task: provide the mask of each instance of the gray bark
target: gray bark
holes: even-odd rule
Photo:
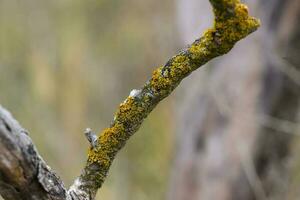
[[[29,136],[27,131],[21,127],[17,121],[12,117],[10,113],[0,106],[0,181],[0,193],[5,200],[22,200],[26,199],[37,200],[47,200],[51,199],[56,200],[61,200],[66,199],[67,194],[64,185],[60,179],[43,160],[39,155]]]

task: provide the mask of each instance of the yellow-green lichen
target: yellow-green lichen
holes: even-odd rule
[[[212,55],[211,45],[213,42],[214,38],[213,37],[213,33],[216,31],[213,29],[209,29],[207,30],[206,30],[200,40],[200,42],[198,41],[194,42],[189,49],[190,56],[193,61],[197,63],[200,63],[210,58],[211,53]],[[200,65],[194,67],[196,67],[196,68]]]
[[[133,97],[128,97],[119,107],[118,111],[116,112],[115,121],[111,127],[104,130],[100,135],[98,141],[98,145],[94,148],[89,149],[88,162],[92,163],[96,162],[100,164],[105,167],[109,167],[110,163],[114,156],[117,151],[123,146],[126,141],[139,125],[141,122],[145,114],[145,108],[141,106]]]
[[[184,55],[180,55],[176,56],[170,66],[170,74],[173,81],[174,82],[179,80],[183,78],[187,75],[192,71],[192,66],[191,68],[192,63],[190,61],[189,57]]]
[[[220,5],[214,7],[216,13],[214,27],[213,29],[208,29],[201,38],[200,40],[193,43],[189,49],[191,59],[195,62],[202,64],[206,62],[212,58],[216,56],[222,55],[228,52],[232,48],[235,43],[248,35],[259,27],[259,22],[257,19],[253,18],[248,15],[248,9],[246,5],[236,2],[240,1],[221,1],[228,6],[226,7],[223,6],[219,7]],[[214,1],[215,3],[219,1]]]
[[[133,125],[137,123],[141,118],[143,115],[145,111],[145,107],[141,106],[141,104],[133,97],[129,97],[121,104],[120,104],[119,108],[115,116],[116,116],[116,121],[124,124],[125,128],[128,128],[129,123]]]
[[[248,8],[245,4],[237,3],[239,4],[234,4],[234,6],[233,15],[229,17],[229,16],[225,13],[229,11],[224,11],[225,14],[221,14],[221,16],[216,16],[215,21],[215,27],[216,31],[223,31],[225,32],[220,32],[225,41],[229,40],[231,42],[236,42],[241,39],[243,38],[258,28],[259,24],[258,20],[248,15]]]
[[[171,87],[172,83],[170,79],[167,77],[163,77],[163,71],[162,73],[163,67],[160,67],[154,71],[152,75],[152,77],[150,81],[150,86],[152,90],[155,94],[156,95],[164,93],[164,95],[167,91],[166,90]]]
[[[116,124],[110,128],[105,129],[101,134],[98,142],[101,148],[105,149],[108,152],[106,153],[111,153],[117,150],[120,145],[120,142],[126,140],[127,138],[125,130],[122,124]]]
[[[229,0],[225,1],[217,0],[211,0],[214,6],[215,18],[214,28],[207,30],[204,34],[201,39],[193,43],[187,51],[187,53],[180,54],[174,57],[164,66],[162,66],[155,70],[147,87],[151,89],[151,94],[160,99],[168,95],[178,85],[181,80],[198,67],[209,60],[213,57],[227,53],[237,41],[243,38],[256,29],[260,24],[256,19],[249,17],[247,5],[242,4],[237,0]],[[143,95],[137,98],[130,96],[120,105],[116,113],[112,127],[105,129],[101,134],[98,147],[89,151],[89,162],[96,162],[108,167],[115,154],[124,144],[131,134],[137,130],[143,120],[152,109],[151,102],[152,97],[148,95]],[[218,4],[220,1],[223,5]]]
[[[213,57],[227,53],[237,41],[243,38],[256,29],[259,25],[259,21],[253,18],[248,16],[248,9],[246,5],[242,4],[237,0],[228,0],[224,1],[218,0],[210,0],[214,7],[215,17],[215,21],[214,28],[207,30],[204,34],[201,39],[193,43],[187,51],[187,53],[180,54],[174,57],[164,66],[160,67],[154,71],[148,86],[152,95],[161,99],[168,95],[179,83],[182,79],[202,64],[208,61]],[[120,105],[115,117],[112,127],[104,130],[99,139],[99,147],[90,150],[89,157],[89,162],[98,162],[107,167],[111,162],[110,157],[114,155],[122,146],[132,133],[136,131],[140,125],[142,121],[152,109],[151,102],[152,97],[143,94],[140,99],[130,96]]]
[[[107,152],[103,151],[100,147],[99,149],[94,149],[90,148],[88,154],[88,164],[97,163],[99,163],[101,167],[105,168],[109,168],[111,160],[108,155]]]
[[[155,95],[163,97],[167,95],[177,86],[180,81],[181,80],[191,72],[192,72],[192,64],[190,61],[189,57],[185,55],[177,55],[169,61],[167,65],[160,67],[156,70],[153,73],[152,77],[150,81],[150,88],[154,91]]]
[[[235,6],[235,14],[237,18],[242,19],[247,19],[249,17],[248,12],[248,7],[244,4],[240,4],[242,3],[238,4]]]
[[[121,104],[115,115],[114,120],[110,128],[105,129],[100,135],[96,147],[89,149],[88,160],[88,164],[86,168],[87,173],[83,175],[88,180],[92,180],[96,182],[95,188],[100,187],[117,152],[121,149],[132,134],[137,131],[142,122],[156,105],[161,100],[170,94],[180,82],[184,78],[190,73],[214,57],[227,53],[234,45],[238,41],[257,29],[260,25],[258,20],[249,16],[247,6],[243,4],[238,0],[210,0],[214,11],[215,16],[214,27],[206,31],[202,37],[194,42],[189,48],[170,59],[166,65],[160,67],[154,71],[150,80],[141,90],[136,90]],[[93,165],[95,162],[98,168]]]
[[[98,140],[98,144],[95,148],[91,148],[89,149],[88,158],[88,162],[91,163],[98,162],[101,166],[105,167],[109,167],[110,163],[112,159],[111,157],[114,153],[120,149],[122,145],[121,143],[125,141],[128,137],[122,124],[115,124],[115,125],[109,128],[103,130]]]

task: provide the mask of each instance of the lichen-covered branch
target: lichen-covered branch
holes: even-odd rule
[[[215,20],[213,28],[207,30],[200,39],[196,40],[193,44],[172,58],[163,66],[158,67],[153,73],[149,81],[140,90],[132,90],[128,98],[119,106],[112,123],[110,127],[102,131],[95,145],[89,151],[87,164],[79,178],[75,182],[69,191],[70,195],[75,199],[93,199],[99,187],[100,188],[106,177],[113,160],[119,150],[124,146],[126,142],[139,128],[143,121],[159,102],[169,95],[186,76],[213,58],[227,53],[234,45],[238,41],[242,39],[254,31],[259,27],[259,21],[248,15],[248,8],[238,0],[210,0],[215,16]]]
[[[183,79],[195,70],[213,58],[227,53],[234,45],[238,41],[257,29],[259,25],[258,20],[249,16],[247,7],[236,0],[210,0],[215,14],[215,20],[214,27],[206,31],[203,36],[177,55],[173,57],[163,66],[158,67],[153,73],[149,81],[140,89],[136,90],[132,90],[129,96],[118,108],[111,126],[103,131],[98,138],[89,130],[86,131],[86,135],[91,143],[91,147],[89,151],[87,163],[81,174],[67,192],[62,182],[38,154],[30,138],[27,133],[7,111],[0,107],[0,194],[7,200],[31,199],[46,200],[50,199],[59,200],[90,200],[94,198],[98,189],[100,188],[106,177],[112,162],[118,151],[124,146],[126,142],[139,128],[143,121],[159,102],[169,95]]]

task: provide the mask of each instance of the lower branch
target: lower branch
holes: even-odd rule
[[[0,106],[0,193],[3,198],[7,200],[22,200],[26,199],[35,200],[65,200],[67,196],[65,188],[62,182],[39,155],[26,130],[22,128],[16,120],[12,117],[10,113]]]

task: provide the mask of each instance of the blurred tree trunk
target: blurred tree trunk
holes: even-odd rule
[[[300,83],[300,57],[300,28],[297,20],[300,16],[300,1],[290,0],[286,1],[274,0],[263,1],[247,0],[251,11],[256,11],[262,20],[262,29],[232,50],[230,55],[209,63],[213,67],[206,74],[202,72],[193,76],[180,89],[191,96],[182,95],[180,109],[177,114],[178,118],[177,124],[178,150],[175,156],[174,167],[170,183],[169,200],[241,199],[245,200],[260,199],[287,199],[288,191],[291,181],[291,161],[293,157],[291,151],[291,142],[297,132],[296,122],[299,121]],[[198,21],[201,16],[209,16],[208,2],[192,0],[188,3],[184,0],[177,0],[178,6],[178,18],[181,35],[185,43],[193,38],[194,32],[200,32],[193,27],[205,26],[211,23],[208,19],[202,19],[198,25],[192,24]],[[181,27],[189,21],[190,27]],[[192,5],[191,9],[181,5]],[[194,84],[198,87],[189,87]]]

